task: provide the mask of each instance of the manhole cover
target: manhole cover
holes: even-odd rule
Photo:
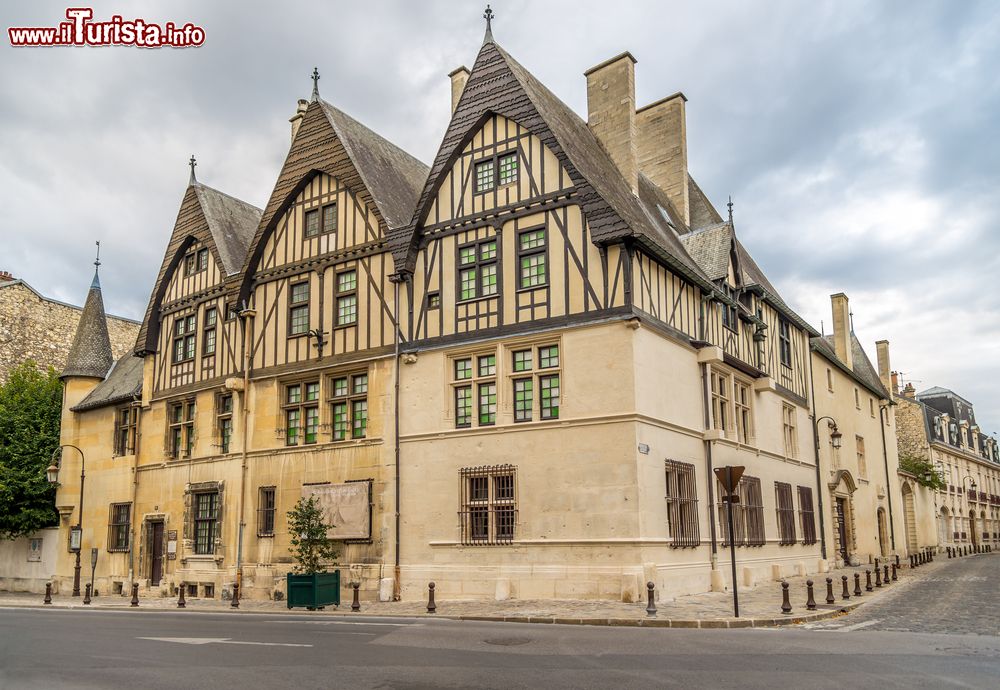
[[[530,638],[518,637],[503,637],[499,638],[492,638],[484,640],[487,644],[503,646],[517,646],[526,644],[532,641]]]

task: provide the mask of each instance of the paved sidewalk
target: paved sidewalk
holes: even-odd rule
[[[582,600],[561,600],[453,601],[437,598],[437,614],[427,614],[425,601],[381,602],[362,601],[361,614],[351,613],[349,598],[339,606],[316,612],[295,609],[293,613],[306,615],[422,616],[458,619],[596,625],[614,625],[691,628],[769,627],[807,622],[841,615],[863,604],[880,599],[884,593],[894,591],[935,572],[947,557],[940,554],[935,561],[912,570],[903,563],[896,582],[874,589],[875,576],[872,572],[873,592],[865,591],[865,570],[874,568],[868,565],[804,577],[788,577],[792,614],[781,613],[782,594],[780,582],[765,582],[739,592],[741,618],[732,617],[732,595],[728,592],[715,592],[684,596],[658,602],[656,617],[647,616],[644,603]],[[232,609],[229,601],[188,599],[186,611],[249,613],[290,613],[284,602],[241,600],[239,609]],[[98,596],[89,607],[83,607],[82,598],[63,596],[53,597],[53,608],[129,608],[130,598],[117,596]],[[0,593],[0,606],[42,606],[42,594]],[[140,609],[176,610],[176,599],[145,597],[140,599]],[[813,579],[816,610],[807,611],[807,579]],[[826,577],[833,579],[835,604],[826,604]],[[863,596],[854,596],[854,573],[859,573]],[[843,575],[848,576],[850,599],[841,598]],[[966,558],[991,558],[997,554],[985,554]]]

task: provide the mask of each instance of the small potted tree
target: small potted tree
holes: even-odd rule
[[[287,574],[287,608],[303,607],[309,610],[321,609],[330,604],[340,605],[340,570],[326,571],[324,564],[335,560],[339,554],[336,542],[327,536],[330,525],[325,523],[323,514],[314,495],[307,498],[301,498],[287,515],[292,547],[292,554],[296,562],[294,572]]]

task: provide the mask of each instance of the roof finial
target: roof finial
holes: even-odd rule
[[[94,262],[95,268],[95,274],[91,285],[91,289],[100,289],[99,276],[98,278],[99,266],[101,265],[100,258],[100,241],[95,241],[96,246],[97,250],[96,258]]]
[[[99,267],[101,265],[100,258],[100,241],[95,241],[95,242],[97,249],[96,258],[94,263],[95,267]]]
[[[734,203],[733,205],[731,194],[727,203],[728,211],[728,220],[730,225],[734,224],[733,223],[733,209]]]
[[[314,102],[319,100],[319,95],[318,82],[320,78],[320,75],[317,67],[314,67],[311,77],[313,84],[311,99]]]
[[[849,311],[850,324],[850,328],[852,333],[854,332],[854,317],[853,310]]]
[[[197,183],[195,172],[195,168],[197,164],[195,157],[192,155],[189,161],[190,170],[189,185],[193,185]]]
[[[488,3],[483,16],[486,20],[486,32],[484,38],[484,44],[487,43],[493,42],[493,39],[491,29],[491,22],[495,14]]]

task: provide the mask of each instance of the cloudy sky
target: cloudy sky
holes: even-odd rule
[[[680,90],[687,94],[690,170],[719,208],[733,194],[738,233],[783,295],[811,324],[830,323],[828,295],[842,290],[850,296],[858,334],[874,358],[874,340],[890,339],[894,366],[918,387],[950,386],[976,404],[984,428],[1000,431],[1000,301],[996,290],[1000,250],[1000,6],[990,2],[854,2],[748,1],[556,2],[495,0],[494,36],[505,48],[579,113],[586,114],[584,70],[626,49],[636,55],[639,105]],[[95,19],[119,13],[156,22],[195,23],[207,31],[205,46],[188,50],[114,48],[0,48],[0,265],[52,297],[80,304],[89,283],[94,240],[102,240],[102,280],[109,312],[140,319],[188,179],[187,158],[194,153],[201,181],[263,207],[289,146],[288,120],[297,98],[309,96],[311,69],[320,67],[322,96],[429,163],[447,126],[450,70],[473,61],[483,35],[482,3],[474,0],[425,2],[174,2],[94,2]],[[6,1],[0,11],[4,26],[56,26],[67,3]]]

